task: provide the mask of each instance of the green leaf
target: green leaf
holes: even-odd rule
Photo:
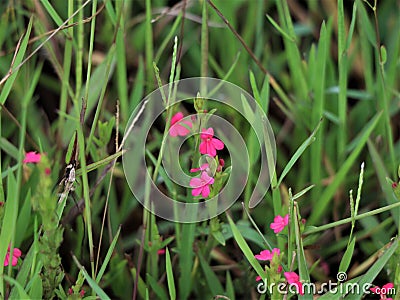
[[[315,141],[315,136],[321,124],[322,120],[322,118],[314,130],[311,134],[301,145],[294,154],[285,167],[281,174],[277,184],[275,186],[279,186],[282,182],[285,177],[291,169],[296,162],[308,147],[311,143]]]
[[[340,263],[339,270],[339,272],[345,272],[347,271],[352,259],[355,245],[356,240],[355,236],[351,241],[347,247],[345,252]]]
[[[285,38],[292,42],[296,41],[289,35],[291,34],[286,33],[279,25],[274,19],[267,14],[266,16],[267,18],[270,22],[282,35]]]
[[[73,258],[75,262],[78,267],[82,272],[87,282],[96,294],[102,299],[111,299],[103,290],[92,277],[88,274],[86,270],[79,262],[75,256],[73,256]]]
[[[382,115],[382,112],[377,113],[365,127],[358,137],[358,142],[355,148],[349,156],[341,166],[339,170],[336,174],[333,181],[323,192],[318,202],[318,206],[314,208],[308,220],[309,224],[314,224],[318,220],[319,220],[324,213],[328,208],[330,201],[345,178],[348,172],[363,148],[373,130],[376,126]]]
[[[166,269],[167,277],[168,287],[170,298],[170,299],[175,300],[176,298],[176,292],[174,278],[172,265],[170,255],[169,250],[170,249],[166,248]]]
[[[235,300],[235,291],[232,280],[231,276],[229,271],[227,271],[226,276],[226,293],[227,297],[231,300]]]
[[[13,232],[15,229],[18,211],[18,202],[14,197],[17,193],[17,185],[16,180],[13,173],[9,173],[7,180],[7,189],[8,193],[6,203],[5,202],[4,214],[1,233],[0,234],[0,261],[4,262],[5,257],[8,250],[8,245],[10,244]],[[0,296],[4,296],[4,291],[3,280],[0,280]],[[0,274],[4,274],[3,272],[4,268],[4,264],[0,262]]]
[[[236,242],[242,251],[246,258],[255,270],[260,277],[265,278],[265,273],[263,269],[255,257],[247,243],[232,220],[228,214],[227,216],[228,220],[234,237]]]
[[[302,190],[294,195],[292,198],[294,200],[298,199],[299,198],[305,194],[315,186],[314,184],[312,185],[311,185]]]
[[[149,284],[151,288],[151,291],[155,293],[158,299],[167,300],[168,298],[167,294],[166,293],[159,283],[158,283],[156,279],[155,279],[148,273],[147,272],[146,277],[147,281]]]
[[[113,252],[115,248],[121,230],[121,226],[120,225],[116,234],[113,239],[112,243],[111,243],[106,255],[106,256],[98,273],[96,276],[96,282],[99,283],[102,277],[111,258]]]
[[[398,238],[393,241],[391,245],[390,244],[384,247],[387,248],[384,252],[384,253],[364,275],[358,280],[357,281],[359,286],[362,287],[368,284],[371,284],[385,266],[390,258],[395,252],[398,246]],[[347,294],[346,296],[346,300],[357,300],[361,299],[363,295],[362,293],[358,295],[354,293],[352,294]],[[382,248],[381,250],[378,251],[382,251]]]
[[[206,278],[208,288],[210,289],[213,296],[220,295],[224,294],[224,290],[221,284],[219,279],[209,265],[200,252],[199,253],[198,251],[197,256],[199,258],[200,264],[203,270],[205,278]]]
[[[7,276],[8,275],[3,275],[4,280],[12,284],[17,288],[19,295],[19,299],[31,299],[27,293],[25,291],[22,285],[17,281],[11,277]]]
[[[10,92],[16,78],[20,69],[14,69],[19,66],[23,60],[27,47],[32,27],[33,17],[31,17],[24,37],[21,42],[20,47],[16,56],[15,57],[14,65],[12,66],[13,74],[5,81],[4,85],[1,90],[0,97],[0,104],[4,104]]]
[[[35,274],[32,280],[31,281],[31,285],[29,291],[29,295],[31,298],[32,299],[42,299],[43,297],[43,291],[42,280],[39,274]]]

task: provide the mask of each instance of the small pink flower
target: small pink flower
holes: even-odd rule
[[[282,271],[283,267],[280,265],[277,270],[277,273],[280,273]]]
[[[210,193],[210,189],[209,185],[213,184],[214,182],[214,178],[210,177],[207,173],[203,171],[200,178],[192,178],[190,181],[190,186],[193,188],[192,193],[193,196],[197,196],[201,194],[205,199]]]
[[[280,254],[280,250],[279,248],[275,248],[271,250],[273,251],[265,250],[261,251],[260,254],[255,255],[255,258],[259,260],[265,261],[269,260],[270,261],[273,259],[274,255],[275,254],[279,256]]]
[[[387,298],[386,295],[387,294],[392,291],[393,287],[394,289],[394,284],[392,283],[387,283],[380,288],[379,286],[375,286],[375,287],[369,289],[375,294],[376,294],[380,295],[380,299],[392,300],[392,298]]]
[[[256,279],[257,282],[262,280],[261,276],[257,276]]]
[[[159,249],[157,252],[158,255],[162,255],[165,254],[166,250],[164,249]]]
[[[36,163],[40,162],[41,156],[41,154],[33,151],[29,152],[27,152],[23,161],[23,163]]]
[[[68,294],[71,295],[73,294],[73,289],[71,288],[68,289]]]
[[[289,219],[289,215],[288,214],[283,217],[279,215],[278,215],[274,218],[274,222],[270,224],[270,228],[274,230],[274,233],[278,233],[282,231],[288,224]]]
[[[301,294],[299,295],[303,295],[304,294],[303,287],[302,283],[299,280],[299,276],[294,272],[284,272],[284,275],[289,284],[292,285],[296,286],[298,294],[299,293]]]
[[[209,170],[209,164],[207,163],[205,163],[201,165],[200,168],[194,168],[190,169],[190,172],[207,171],[208,168]]]
[[[192,123],[189,121],[185,120],[181,121],[183,119],[183,115],[181,112],[177,112],[171,119],[171,126],[169,130],[169,135],[174,137],[179,136],[186,136],[190,132],[189,128],[192,128]]]
[[[219,163],[216,171],[219,172],[221,172],[223,167],[224,167],[225,163],[226,162],[222,159],[219,159]]]
[[[86,292],[82,289],[80,292],[80,296],[83,297],[84,297],[85,293]]]
[[[202,134],[201,132],[200,137],[202,141],[200,144],[199,150],[201,154],[207,154],[213,157],[217,156],[216,155],[216,150],[222,150],[224,147],[224,143],[218,139],[213,137],[214,136],[214,132],[213,128],[210,128],[206,129],[202,129]]]
[[[16,266],[18,262],[18,259],[22,254],[21,250],[17,248],[15,248],[13,249],[12,258],[12,266]],[[10,255],[10,247],[8,247],[8,250],[5,258],[4,265],[4,266],[8,266],[9,265]]]

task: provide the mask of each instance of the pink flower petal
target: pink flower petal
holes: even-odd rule
[[[282,231],[285,227],[286,226],[288,225],[289,216],[288,214],[283,217],[279,215],[275,216],[274,221],[274,222],[270,224],[270,228],[274,230],[274,233],[278,233]]]
[[[200,134],[200,138],[203,139],[208,139],[213,137],[214,133],[213,127],[212,129],[211,127],[207,129],[202,129],[202,133]]]
[[[202,180],[199,178],[193,178],[189,181],[191,182],[189,183],[191,187],[196,188],[201,187],[203,184]]]
[[[201,165],[200,168],[194,168],[190,169],[190,172],[205,171],[209,168],[209,167],[208,163],[205,163]]]
[[[299,276],[294,272],[284,272],[284,275],[289,284],[295,283],[295,282],[299,281]]]
[[[9,253],[7,253],[5,257],[4,264],[4,266],[8,266],[9,262]]]
[[[395,286],[394,285],[393,283],[388,283],[384,285],[383,284],[382,289],[387,289],[385,290],[391,289]]]
[[[203,171],[201,174],[201,180],[203,181],[204,185],[206,185],[213,184],[214,182],[214,178],[211,177],[207,174],[208,173]]]
[[[379,287],[375,286],[377,287],[374,287],[370,288],[370,292],[371,291],[375,294],[380,294],[376,292],[380,291]]]
[[[198,187],[200,188],[196,188],[192,190],[192,195],[195,196],[199,196],[201,193],[203,189],[202,187]]]
[[[209,185],[207,185],[202,188],[202,193],[201,193],[204,198],[208,197],[210,193],[210,190]]]
[[[207,154],[207,142],[203,141],[200,143],[199,150],[201,154]]]
[[[297,292],[301,294],[302,295],[304,294],[303,287],[302,283],[299,280],[299,276],[294,272],[284,272],[284,275],[286,279],[290,285],[295,285],[297,289]]]
[[[272,252],[268,250],[264,250],[259,253],[261,254],[255,255],[255,257],[256,259],[265,261],[268,260],[272,260],[275,254],[279,256],[280,254],[280,249],[278,248],[274,248],[272,251]]]
[[[172,126],[169,130],[169,135],[173,137],[179,136],[178,135],[178,128],[176,126]]]
[[[220,150],[222,150],[224,147],[224,143],[218,139],[214,138],[213,138],[211,142],[215,149]]]
[[[286,227],[287,224],[288,226],[289,220],[289,214],[286,214],[284,218],[283,217],[283,221]]]
[[[172,115],[171,122],[171,126],[183,119],[183,113],[181,112],[176,113],[173,117]]]
[[[17,258],[21,256],[22,254],[21,250],[17,248],[14,248],[13,251],[13,256],[17,257]]]
[[[18,258],[14,256],[13,255],[12,262],[12,266],[16,266],[18,262]]]
[[[186,120],[182,121],[181,120],[183,119],[183,115],[181,112],[177,112],[171,119],[171,126],[169,131],[169,135],[175,137],[179,135],[180,136],[185,136],[190,133],[189,127],[190,128],[192,128],[192,124],[191,122]]]
[[[33,151],[29,152],[27,152],[23,161],[23,163],[36,163],[40,162],[41,156],[41,154]]]

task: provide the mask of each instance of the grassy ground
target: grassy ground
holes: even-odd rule
[[[389,282],[400,290],[399,206],[400,117],[400,7],[398,1],[296,1],[226,0],[169,2],[164,0],[86,1],[8,1],[0,3],[0,155],[0,260],[10,258],[8,266],[0,263],[0,298],[121,299],[283,299],[284,295],[275,288],[260,294],[256,276],[275,284],[288,282],[285,272],[296,272],[302,284],[337,282],[339,274],[347,277],[341,289],[316,295],[322,299],[379,299],[378,295],[345,291],[349,282],[380,287]],[[259,205],[251,209],[247,206],[259,175],[260,161],[256,138],[245,118],[232,116],[229,107],[209,101],[203,106],[192,99],[184,107],[185,116],[206,109],[226,119],[237,128],[248,147],[250,162],[247,186],[229,211],[209,220],[191,224],[174,223],[158,217],[143,208],[133,195],[124,176],[121,145],[129,119],[143,98],[160,85],[180,79],[200,76],[226,80],[249,92],[267,115],[276,139],[276,171],[271,179],[271,188]],[[161,164],[164,126],[176,111],[168,109],[153,126],[146,145],[147,170],[163,193],[175,199],[188,202],[196,201],[190,190],[172,185]],[[198,138],[185,144],[179,159],[188,170],[199,155],[197,148],[202,139]],[[290,214],[288,224],[278,235],[269,227],[275,216]],[[281,254],[268,262],[254,258],[260,251],[279,247]],[[226,164],[218,174],[231,178],[229,152],[221,151]],[[40,154],[40,162],[28,163],[23,161],[31,150]],[[9,247],[21,249],[21,256],[13,267]],[[216,175],[210,196],[218,194],[223,181]],[[289,298],[312,299],[312,292],[301,295],[289,290]]]

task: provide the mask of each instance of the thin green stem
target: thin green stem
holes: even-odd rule
[[[308,228],[302,233],[307,234],[311,234],[326,230],[332,228],[348,223],[352,222],[354,220],[358,220],[371,216],[382,213],[383,212],[388,211],[394,208],[400,207],[400,202],[398,202],[393,204],[360,214],[354,217],[354,218],[350,217],[334,222],[320,226],[316,227]]]

